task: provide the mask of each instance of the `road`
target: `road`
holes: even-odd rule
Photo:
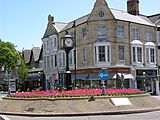
[[[154,112],[142,113],[136,114],[132,114],[116,115],[106,115],[102,116],[104,115],[98,116],[88,116],[72,117],[31,117],[15,116],[6,116],[11,120],[119,120],[117,119],[126,120],[160,120],[160,111],[156,111]]]

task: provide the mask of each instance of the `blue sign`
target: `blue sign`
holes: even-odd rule
[[[109,73],[107,70],[104,69],[102,70],[98,73],[99,78],[104,81],[108,79]]]

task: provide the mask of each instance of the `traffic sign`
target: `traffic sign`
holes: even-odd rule
[[[108,79],[109,73],[107,70],[103,69],[98,73],[99,78],[104,81]]]

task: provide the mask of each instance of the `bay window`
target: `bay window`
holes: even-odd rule
[[[110,44],[95,44],[94,50],[95,48],[94,52],[95,50],[95,62],[97,63],[101,62],[105,62],[110,63],[111,61],[111,51]]]

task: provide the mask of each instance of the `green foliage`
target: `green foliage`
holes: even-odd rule
[[[18,69],[17,74],[19,79],[24,81],[27,77],[28,73],[28,69],[25,64],[25,62],[21,54],[19,52],[19,56]]]
[[[26,77],[28,73],[28,69],[26,68],[25,63],[20,52],[19,52],[15,49],[16,47],[15,45],[9,42],[0,41],[0,69],[3,66],[8,72],[12,72],[13,71],[17,68],[18,68],[17,71],[18,78],[24,80]]]

